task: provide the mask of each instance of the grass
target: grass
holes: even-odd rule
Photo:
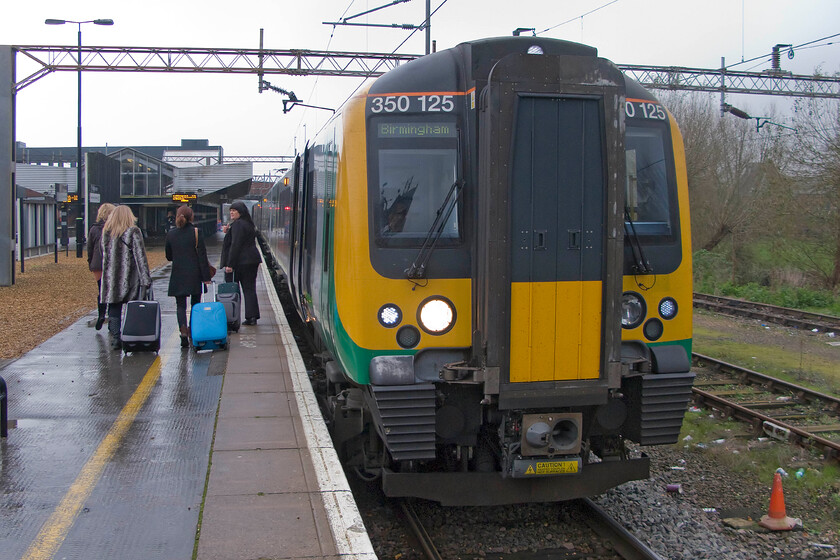
[[[680,445],[689,444],[714,456],[716,460],[734,472],[745,473],[768,487],[772,485],[775,472],[781,467],[787,474],[784,480],[784,492],[789,503],[794,504],[797,511],[804,505],[819,511],[821,516],[813,521],[819,529],[836,530],[840,523],[840,465],[836,462],[825,462],[817,452],[769,439],[757,439],[745,433],[749,429],[744,424],[734,421],[713,419],[709,410],[695,408],[686,413],[680,437]],[[720,446],[712,442],[725,440]]]
[[[812,354],[802,344],[798,352],[778,346],[763,344],[753,344],[735,341],[729,334],[700,327],[694,327],[694,347],[700,353],[794,383],[801,384],[818,391],[836,394],[840,392],[840,369],[837,361]]]

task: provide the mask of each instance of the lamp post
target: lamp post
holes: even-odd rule
[[[100,19],[81,21],[77,21],[58,19],[45,19],[45,25],[62,25],[66,23],[78,25],[78,103],[77,140],[77,193],[79,214],[85,217],[77,216],[76,221],[76,258],[82,258],[82,240],[88,227],[88,198],[86,192],[84,204],[81,203],[82,175],[82,64],[81,56],[82,38],[81,24],[91,23],[98,25],[113,25],[114,21],[110,19]],[[83,218],[84,224],[79,223]]]

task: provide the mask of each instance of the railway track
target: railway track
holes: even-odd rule
[[[818,392],[700,354],[694,353],[691,358],[698,374],[693,389],[693,399],[696,404],[711,408],[724,415],[750,424],[756,432],[805,447],[817,448],[829,459],[840,461],[840,398]]]
[[[649,548],[600,507],[589,499],[581,499],[570,502],[571,507],[576,508],[584,522],[593,533],[593,538],[597,538],[600,543],[608,542],[616,556],[624,560],[661,560],[663,559]],[[404,516],[406,525],[414,537],[425,558],[429,560],[441,560],[445,557],[440,553],[429,533],[423,525],[410,500],[402,500],[399,505]],[[580,557],[573,551],[565,547],[556,549],[547,548],[536,551],[521,551],[507,555],[486,554],[487,558],[497,559],[514,558],[518,560],[544,560],[548,558],[575,558]]]
[[[817,330],[821,332],[834,332],[840,334],[840,318],[833,316],[814,313],[732,298],[698,293],[694,293],[694,307],[713,311],[719,313],[739,317],[745,317],[806,330]]]

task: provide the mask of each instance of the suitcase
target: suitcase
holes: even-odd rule
[[[239,284],[236,282],[227,282],[219,284],[217,292],[216,300],[224,305],[226,313],[228,331],[238,332],[241,324],[241,295],[239,289]]]
[[[203,301],[193,306],[191,311],[190,322],[191,337],[193,345],[196,350],[217,349],[227,349],[227,317],[223,303],[212,301]],[[215,282],[210,282],[213,287],[215,293]]]
[[[126,303],[121,328],[121,343],[123,352],[151,351],[158,352],[160,348],[161,314],[159,303],[155,301],[151,286],[142,300],[133,300]]]

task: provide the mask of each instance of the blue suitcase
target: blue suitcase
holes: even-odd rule
[[[190,324],[192,344],[196,350],[227,349],[228,340],[227,315],[223,303],[212,301],[203,301],[193,306],[191,311]],[[211,283],[215,293],[215,283]]]

